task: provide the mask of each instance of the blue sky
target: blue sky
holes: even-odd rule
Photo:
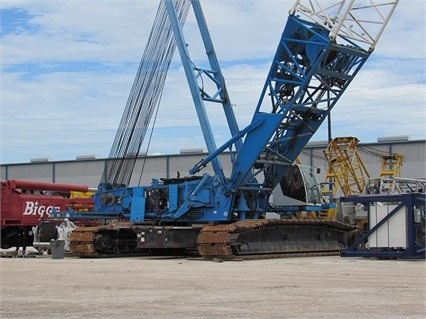
[[[1,1],[1,89],[1,138],[0,163],[22,163],[34,158],[48,158],[52,160],[71,160],[78,156],[92,154],[99,158],[108,156],[142,54],[155,16],[158,1],[116,1],[16,1]],[[407,135],[413,140],[426,139],[425,126],[425,1],[401,1],[373,54],[334,109],[332,115],[332,136],[356,136],[363,142],[375,142],[378,137]],[[275,0],[228,1],[222,0],[210,1],[200,0],[205,15],[240,128],[248,124],[254,110],[292,1],[286,2]],[[186,148],[206,148],[204,142],[179,58],[176,54],[164,91],[156,128],[150,145],[149,154],[174,154]],[[210,118],[218,145],[229,139],[228,130],[218,112],[212,111]],[[186,35],[188,42],[196,48],[198,39],[191,30],[193,18],[188,16]],[[325,124],[311,140],[327,140],[327,128]]]

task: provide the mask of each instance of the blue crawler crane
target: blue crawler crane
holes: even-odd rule
[[[356,228],[334,221],[316,218],[296,219],[283,215],[277,219],[265,218],[273,189],[278,185],[305,146],[321,125],[373,51],[375,46],[398,2],[382,0],[377,6],[372,0],[367,6],[363,1],[329,1],[326,7],[323,1],[297,1],[291,9],[250,123],[244,128],[239,128],[202,10],[198,0],[162,0],[115,139],[95,198],[95,208],[93,212],[81,214],[68,211],[68,218],[92,218],[119,221],[95,227],[77,227],[70,235],[72,253],[82,256],[99,256],[165,249],[194,251],[204,257],[229,257],[278,256],[282,254],[319,254],[339,251],[354,240]],[[155,179],[148,186],[129,186],[130,180],[140,148],[159,103],[169,65],[176,49],[180,55],[192,98],[209,154],[189,170],[189,176],[185,177]],[[191,7],[196,20],[207,57],[203,67],[194,65],[183,30],[186,18]],[[228,141],[218,147],[215,142],[206,109],[207,104],[222,107],[230,133]],[[223,153],[227,153],[232,167],[230,175],[225,176],[221,161]],[[202,172],[208,165],[212,173]]]

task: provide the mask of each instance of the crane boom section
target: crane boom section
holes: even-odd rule
[[[372,0],[368,1],[362,0],[330,0],[326,1],[316,0],[297,0],[290,12],[292,15],[298,13],[308,20],[325,27],[330,31],[329,37],[333,40],[339,37],[366,50],[373,51],[389,20],[400,0]]]
[[[264,180],[263,184],[265,188],[274,188],[282,177],[286,169],[294,162],[309,140],[315,133],[331,110],[368,58],[371,52],[358,47],[343,45],[331,40],[327,29],[319,25],[303,20],[296,16],[292,15],[288,19],[261,94],[253,120],[258,122],[260,118],[265,118],[261,127],[270,132],[263,141],[254,136],[257,132],[248,133],[240,155],[233,168],[231,179],[233,184],[230,189],[235,190],[247,180],[252,180],[259,172],[253,171],[251,167],[258,167],[264,174]],[[259,151],[248,159],[246,150],[254,148],[253,143]]]
[[[291,10],[256,109],[252,122],[263,122],[256,130],[249,132],[233,168],[229,190],[234,191],[243,184],[251,182],[263,170],[264,178],[262,189],[273,189],[282,178],[286,169],[291,165],[330,112],[348,86],[369,57],[395,9],[399,0],[380,2],[370,1],[368,5],[361,1],[351,0],[330,1],[325,8],[319,1],[308,1],[298,0]],[[270,131],[269,140],[262,140],[263,136],[267,136]],[[260,111],[269,105],[269,111],[264,112]],[[306,20],[301,19],[300,15],[307,16]],[[281,118],[277,122],[277,115]]]

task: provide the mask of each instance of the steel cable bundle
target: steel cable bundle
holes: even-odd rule
[[[101,180],[101,184],[113,186],[121,186],[129,184],[138,155],[152,117],[159,103],[164,86],[168,69],[176,47],[176,43],[173,37],[173,34],[164,3],[161,1],[157,11],[155,20],[128,98],[125,109],[120,122]],[[186,0],[175,0],[174,4],[181,27],[184,24],[190,7],[190,2]]]

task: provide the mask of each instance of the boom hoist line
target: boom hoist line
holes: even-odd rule
[[[363,1],[334,1],[335,5],[323,8],[314,1],[297,1],[289,15],[251,121],[244,129],[238,128],[225,85],[202,11],[198,0],[185,1],[163,0],[159,8],[162,17],[169,22],[162,24],[163,32],[172,34],[179,52],[208,151],[207,157],[189,169],[190,177],[153,180],[150,186],[120,187],[99,190],[95,197],[95,211],[86,218],[97,216],[126,219],[131,225],[106,226],[94,229],[75,229],[71,235],[74,249],[82,254],[131,251],[139,249],[190,247],[196,246],[202,255],[216,254],[219,250],[227,254],[235,250],[253,253],[253,247],[257,247],[256,253],[281,252],[291,248],[296,251],[302,247],[329,249],[335,250],[348,240],[348,228],[333,229],[332,224],[307,223],[296,229],[280,220],[276,221],[263,219],[267,211],[270,194],[325,119],[372,52],[398,1],[383,1],[379,4],[362,5]],[[189,57],[188,46],[183,33],[183,4],[191,4],[206,52],[210,69],[196,67]],[[231,136],[227,142],[217,148],[205,108],[205,102],[222,104]],[[231,154],[232,170],[230,176],[225,176],[218,156],[226,150],[235,150]],[[212,93],[198,83],[201,76],[212,81]],[[195,175],[208,165],[212,165],[214,174]],[[160,92],[165,82],[155,81],[155,90]],[[136,131],[140,127],[129,123],[125,130]],[[149,119],[141,110],[143,122]],[[170,51],[164,46],[164,54]],[[220,224],[218,228],[208,224]],[[299,246],[298,239],[305,242]],[[123,152],[124,158],[130,152]],[[158,28],[156,21],[153,30]]]
[[[166,77],[176,46],[163,2],[160,2],[156,17],[132,87],[106,164],[99,187],[101,189],[110,189],[114,187],[122,187],[129,184],[140,149],[152,117],[160,101]],[[175,0],[176,18],[183,24],[188,13],[190,5],[187,0]]]

